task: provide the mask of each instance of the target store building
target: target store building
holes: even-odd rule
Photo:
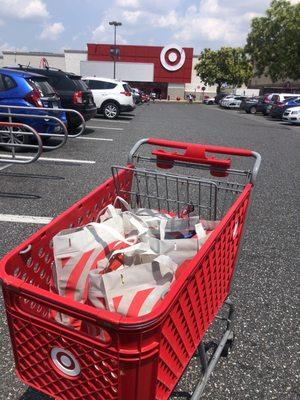
[[[116,79],[127,81],[133,86],[147,92],[154,91],[160,99],[173,99],[177,97],[184,98],[185,85],[191,83],[193,60],[193,48],[183,48],[175,44],[163,47],[153,46],[117,45],[117,56],[115,56],[116,66]],[[113,78],[114,64],[112,53],[113,46],[106,44],[87,44],[87,60],[80,61],[80,73],[84,76],[96,76]]]

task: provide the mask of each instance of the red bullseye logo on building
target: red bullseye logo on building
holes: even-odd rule
[[[186,57],[185,52],[183,48],[175,44],[171,45],[169,45],[164,47],[161,52],[160,56],[160,60],[162,65],[166,70],[171,71],[176,71],[178,70],[184,65]]]
[[[75,377],[79,375],[81,371],[80,366],[78,362],[71,352],[67,350],[59,348],[53,348],[51,351],[51,358],[54,364],[60,371],[66,375],[71,377]]]

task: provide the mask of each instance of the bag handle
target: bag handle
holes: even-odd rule
[[[138,236],[136,235],[126,238],[121,235],[118,231],[111,227],[104,224],[101,224],[101,229],[103,228],[105,231],[109,233],[119,241],[129,245],[129,246],[136,243],[138,238]],[[100,238],[94,225],[96,223],[90,223],[83,227],[83,230],[85,230],[89,232],[100,245],[103,241]]]
[[[113,204],[115,208],[117,202],[119,201],[126,209],[128,211],[133,212],[133,210],[129,203],[123,198],[119,196],[116,196],[116,197]]]
[[[105,273],[109,270],[110,266],[110,264],[115,257],[119,255],[122,255],[133,252],[136,254],[141,254],[146,252],[149,254],[157,255],[150,247],[149,243],[143,242],[139,242],[127,247],[122,249],[114,250],[110,255],[107,260],[106,265],[101,269]]]
[[[123,212],[121,212],[121,216],[126,213],[126,215],[130,215],[129,221],[138,231],[138,236],[145,234],[148,230],[148,226],[144,220],[134,213],[133,209],[131,207],[128,202],[125,201],[122,197],[118,196],[115,198],[114,205],[110,204],[103,208],[98,214],[96,218],[96,223],[98,223],[99,219],[107,209],[109,211],[112,218],[117,217],[119,217],[120,215],[117,210],[115,206],[117,201],[119,201],[123,204],[127,211]]]
[[[120,196],[116,196],[116,197],[113,204],[109,204],[100,210],[98,214],[97,215],[95,222],[98,222],[100,217],[108,210],[110,213],[112,218],[120,215],[117,210],[119,210],[116,206],[117,201],[118,201],[125,207],[127,211],[129,211],[133,212],[132,208],[131,207],[128,202],[121,197]]]

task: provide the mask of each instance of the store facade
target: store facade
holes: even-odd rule
[[[87,61],[80,61],[80,70],[82,75],[88,76],[100,76],[109,78],[113,77],[115,61],[115,78],[127,81],[133,86],[141,89],[147,92],[155,92],[158,98],[164,99],[180,97],[183,98],[186,84],[191,82],[193,58],[193,48],[183,48],[175,44],[163,47],[157,46],[118,45],[117,49],[110,45],[106,44],[88,44]]]

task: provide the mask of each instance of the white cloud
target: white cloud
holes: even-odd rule
[[[102,36],[106,29],[103,23],[99,25],[92,33],[93,39],[96,40]]]
[[[37,20],[47,18],[49,17],[49,13],[46,4],[41,0],[0,0],[0,16],[5,19],[7,18],[11,19],[24,20]]]
[[[6,42],[0,42],[0,52],[5,51],[28,51],[28,48],[26,46],[18,47],[13,46]]]
[[[112,28],[109,24],[107,20],[106,22],[102,22],[97,28],[93,30],[92,35],[92,40],[101,43],[112,43],[113,41],[113,32]],[[117,43],[122,44],[127,44],[127,41],[124,36],[117,32],[116,39],[117,39]]]
[[[141,5],[140,4],[139,0],[117,0],[117,6],[119,6],[125,8],[137,8]]]
[[[123,15],[123,19],[130,24],[135,24],[140,17],[141,15],[141,11],[124,11],[122,15]]]
[[[164,15],[163,15],[158,18],[156,16],[152,18],[152,25],[163,28],[168,27],[174,27],[180,23],[179,21],[179,17],[176,12],[175,10],[171,10],[168,14]]]
[[[249,0],[245,8],[245,2],[234,3],[230,0],[202,0],[197,8],[194,4],[188,8],[183,15],[178,15],[177,22],[171,25],[173,33],[171,38],[183,45],[198,47],[219,47],[223,45],[235,46],[244,45],[252,18],[262,15],[265,11],[271,0]]]
[[[56,23],[48,24],[46,25],[42,31],[39,37],[40,39],[45,40],[57,40],[58,38],[65,29],[63,24],[60,22],[54,22]]]
[[[179,0],[115,0],[110,7],[104,9],[100,25],[92,33],[92,40],[102,43],[113,43],[113,32],[107,21],[114,20],[120,21],[124,24],[117,30],[119,43],[142,44],[152,44],[163,45],[170,42],[176,42],[180,45],[194,47],[196,53],[205,47],[218,48],[222,46],[244,46],[252,18],[263,15],[270,4],[271,0],[249,0],[245,1],[219,0],[188,0],[184,2]],[[294,3],[299,1],[289,0]]]
[[[5,51],[9,51],[14,50],[14,48],[6,42],[2,42],[4,43],[0,43],[0,52]]]
[[[210,14],[215,14],[220,12],[220,6],[218,2],[218,0],[202,0],[201,5],[200,3],[200,8],[202,11],[202,12]]]
[[[242,19],[248,22],[252,22],[250,21],[254,18],[263,16],[263,14],[261,13],[251,12],[247,12],[241,16],[241,20]]]

